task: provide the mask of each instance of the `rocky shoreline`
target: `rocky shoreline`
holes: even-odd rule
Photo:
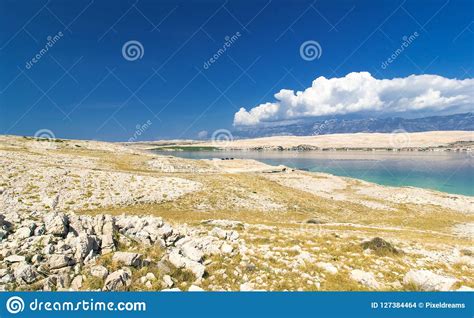
[[[359,148],[351,148],[347,147],[337,148],[322,148],[317,146],[307,145],[303,144],[289,147],[277,146],[259,146],[248,148],[231,147],[221,148],[216,148],[220,150],[241,151],[295,151],[299,152],[310,151],[316,151],[331,152],[329,151],[348,152],[352,151],[355,152],[448,152],[471,153],[474,145],[474,142],[470,143],[462,143],[451,145],[432,147],[402,147],[398,148],[388,147],[371,148],[373,147]],[[184,145],[180,150],[187,150]],[[155,148],[155,150],[159,150],[159,148]]]

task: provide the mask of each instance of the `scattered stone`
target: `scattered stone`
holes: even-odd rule
[[[227,233],[227,239],[231,241],[235,241],[239,239],[240,236],[238,232],[233,230]]]
[[[163,281],[167,287],[172,287],[174,283],[171,277],[172,276],[167,275],[164,275],[163,277]]]
[[[413,284],[422,290],[427,291],[446,291],[450,290],[453,286],[458,280],[457,279],[436,274],[428,270],[411,270],[403,277],[403,284]]]
[[[0,229],[0,241],[1,241],[8,236],[8,232],[6,230]]]
[[[315,264],[317,265],[316,266],[320,268],[333,275],[338,273],[338,270],[333,264],[324,262],[319,262]]]
[[[112,260],[123,264],[127,266],[139,267],[142,266],[143,259],[143,255],[141,254],[129,252],[115,252],[113,256]]]
[[[82,262],[86,257],[88,255],[94,250],[98,250],[98,245],[95,239],[95,237],[93,237],[85,233],[79,233],[78,237],[75,240],[75,248],[76,252],[74,256],[77,262]]]
[[[75,263],[74,260],[67,256],[62,254],[54,254],[52,255],[51,255],[48,261],[48,264],[50,269],[57,269],[72,265]]]
[[[225,243],[221,245],[221,251],[225,254],[229,254],[233,252],[233,246],[229,244]]]
[[[351,279],[352,279],[365,286],[372,289],[379,289],[380,285],[375,278],[374,274],[370,272],[366,272],[361,270],[355,269],[351,271],[350,275]]]
[[[108,272],[107,268],[101,265],[95,265],[97,266],[92,266],[90,270],[90,273],[92,276],[104,279],[106,278],[109,272]]]
[[[204,255],[203,252],[198,249],[194,246],[192,242],[191,242],[184,244],[181,248],[183,255],[192,260],[197,262],[201,261]]]
[[[313,261],[313,258],[309,252],[303,251],[297,255],[297,259],[303,262],[309,262]]]
[[[36,236],[40,236],[46,233],[46,228],[44,224],[41,224],[41,225],[35,228],[33,235]]]
[[[111,216],[106,216],[104,222],[104,224],[102,228],[102,242],[101,246],[102,254],[107,254],[115,251],[116,247],[114,239],[114,233],[115,227],[114,218],[110,217]]]
[[[246,283],[244,283],[240,285],[239,290],[242,291],[253,291],[254,289],[254,287],[252,283],[248,282]]]
[[[71,280],[70,273],[67,269],[69,268],[64,268],[67,270],[64,270],[57,275],[57,290],[61,290],[66,291],[69,286],[71,285]]]
[[[239,229],[243,229],[245,224],[239,221],[231,220],[205,220],[201,222],[202,224],[220,227],[226,228]]]
[[[34,264],[38,264],[43,260],[43,256],[39,254],[36,254],[32,256],[31,261]]]
[[[169,288],[171,289],[166,289],[160,290],[163,292],[178,292],[182,291],[178,288]]]
[[[83,276],[81,275],[79,275],[75,277],[74,278],[71,283],[71,289],[75,291],[81,290],[83,282]]]
[[[27,263],[22,263],[15,269],[14,274],[17,283],[22,284],[30,284],[36,281],[39,275],[35,268],[31,265],[25,264]]]
[[[44,253],[42,254],[49,255],[51,254],[54,253],[55,248],[53,244],[47,244],[43,249],[42,251]]]
[[[43,280],[43,291],[51,291],[56,290],[58,281],[57,276],[53,275],[51,275],[49,276]]]
[[[227,231],[224,230],[220,228],[216,227],[214,227],[210,232],[209,234],[213,236],[215,236],[222,239],[226,239],[227,237]]]
[[[25,256],[17,255],[11,255],[7,257],[3,260],[6,261],[8,263],[13,263],[24,262],[25,260]]]
[[[108,291],[112,291],[127,290],[129,286],[130,286],[132,281],[131,278],[131,271],[128,269],[120,269],[108,275],[105,281],[103,288],[103,290]]]
[[[2,277],[8,274],[9,273],[9,269],[5,268],[1,268],[3,269],[0,269],[0,277]]]
[[[145,278],[150,281],[154,281],[156,280],[156,276],[152,273],[151,272],[147,273],[145,277],[147,277]]]
[[[168,257],[164,256],[156,265],[156,267],[160,273],[165,274],[165,275],[168,274],[172,273],[172,270],[168,264]]]
[[[23,239],[28,238],[32,235],[32,231],[30,227],[22,227],[18,229],[17,229],[15,233],[15,237],[18,239]]]
[[[199,279],[203,277],[205,272],[205,266],[196,261],[190,259],[180,254],[178,250],[174,249],[169,255],[169,260],[171,264],[178,268],[184,268],[190,271],[195,275],[196,279]]]
[[[10,270],[6,269],[0,269],[0,284],[6,284],[10,283],[14,281],[14,278],[12,274],[11,276]]]
[[[191,285],[188,290],[188,291],[193,292],[199,291],[203,291],[205,290],[200,287],[195,285]]]
[[[47,224],[46,233],[51,234],[57,236],[64,237],[67,235],[68,231],[68,220],[67,216],[63,213],[55,212],[51,212],[53,213],[48,213],[43,219],[44,223]]]

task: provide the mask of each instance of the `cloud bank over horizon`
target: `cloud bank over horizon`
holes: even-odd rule
[[[242,107],[234,116],[234,126],[257,126],[265,123],[322,116],[342,115],[365,112],[390,114],[406,112],[425,111],[441,112],[446,111],[460,111],[471,110],[474,103],[474,79],[451,79],[436,75],[411,75],[405,78],[377,79],[367,72],[354,72],[340,78],[332,78],[328,79],[322,76],[315,79],[310,87],[302,91],[295,91],[284,88],[274,95],[276,101],[264,103],[247,110]]]

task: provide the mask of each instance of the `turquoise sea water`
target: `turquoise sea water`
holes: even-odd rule
[[[382,152],[324,152],[246,151],[168,151],[159,153],[186,158],[197,159],[226,158],[253,159],[273,165],[284,165],[294,168],[312,171],[325,172],[340,176],[352,177],[384,185],[397,186],[411,186],[432,189],[444,192],[474,196],[474,156],[464,153],[432,152],[414,152],[404,153]]]

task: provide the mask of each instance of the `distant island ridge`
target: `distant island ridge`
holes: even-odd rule
[[[471,152],[474,144],[474,131],[430,131],[411,133],[406,132],[386,133],[365,133],[335,134],[308,136],[278,136],[243,139],[216,140],[212,141],[180,140],[152,141],[142,142],[124,143],[144,149],[167,150],[174,151],[178,150],[197,151],[222,150],[293,150],[297,151],[314,150],[396,150],[419,151],[460,151]]]
[[[334,134],[359,133],[391,133],[395,131],[417,132],[434,131],[474,131],[474,112],[465,113],[441,116],[433,116],[417,118],[404,118],[400,117],[378,118],[353,119],[339,118],[331,118],[306,120],[302,120],[290,123],[269,123],[265,125],[257,126],[236,126],[232,132],[233,138],[251,138],[290,135],[295,136],[304,136]]]

